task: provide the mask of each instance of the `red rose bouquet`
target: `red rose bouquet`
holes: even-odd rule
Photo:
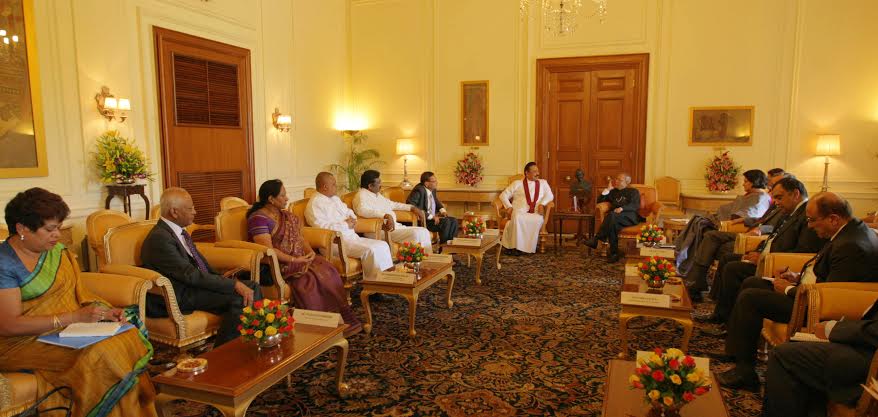
[[[638,269],[641,275],[642,279],[646,281],[647,285],[651,288],[662,288],[667,280],[675,274],[675,267],[673,262],[663,258],[657,258],[651,257],[646,263],[638,263]]]
[[[249,306],[244,308],[239,318],[241,322],[237,328],[245,341],[255,340],[260,342],[267,338],[277,335],[288,335],[293,331],[295,319],[292,316],[292,309],[276,300],[263,299],[254,302],[252,307]]]
[[[696,367],[695,360],[678,349],[671,348],[664,351],[657,347],[653,354],[647,359],[639,359],[634,373],[629,378],[629,382],[632,389],[643,389],[646,395],[645,400],[652,405],[653,410],[679,411],[682,407],[708,392],[711,388],[711,382],[702,369]]]
[[[398,249],[397,254],[397,260],[401,262],[410,263],[414,263],[421,262],[427,255],[423,246],[419,243],[403,242]]]
[[[664,237],[664,233],[662,228],[654,224],[648,224],[641,227],[640,233],[638,236],[637,241],[647,246],[653,246],[661,242]]]
[[[708,191],[725,192],[732,190],[737,186],[738,178],[741,169],[740,165],[736,165],[729,155],[728,150],[718,155],[713,157],[707,166],[705,177],[707,184]]]

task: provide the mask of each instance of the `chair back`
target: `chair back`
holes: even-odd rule
[[[247,212],[250,206],[238,206],[229,209],[221,210],[215,218],[216,233],[217,241],[233,240],[240,241],[249,241],[247,221]]]
[[[160,204],[153,205],[150,211],[150,219],[157,219],[160,217],[161,213],[161,208]]]
[[[220,202],[220,210],[226,210],[237,207],[247,207],[251,205],[245,200],[238,197],[223,197]]]
[[[834,282],[829,285],[820,284],[810,288],[808,294],[809,304],[812,308],[808,312],[808,325],[811,330],[818,322],[837,320],[844,318],[848,320],[859,320],[862,316],[878,299],[878,284],[850,283],[840,283]]]
[[[109,229],[104,237],[104,245],[107,264],[118,264],[136,266],[141,266],[141,249],[144,241],[156,223],[155,219],[149,221],[139,221],[126,224]]]
[[[653,203],[657,202],[657,192],[655,187],[653,186],[642,184],[631,184],[630,187],[637,189],[640,194],[640,205],[639,214],[645,218],[649,218],[655,214],[652,209]]]
[[[87,240],[90,250],[95,254],[98,270],[107,263],[107,258],[104,245],[104,237],[110,229],[133,222],[133,219],[126,213],[114,210],[99,210],[90,214],[86,220],[86,226]]]
[[[8,228],[4,225],[0,225],[0,239],[4,240],[9,236],[9,232]]]
[[[515,181],[519,181],[523,179],[524,178],[524,174],[516,174],[508,177],[507,183],[510,184]]]
[[[670,205],[679,206],[680,204],[681,185],[678,179],[666,176],[656,179],[655,185],[657,196],[657,201]]]
[[[354,198],[356,195],[357,191],[355,191],[342,195],[341,199],[349,208],[353,209],[353,202]]]
[[[388,187],[381,190],[381,194],[385,197],[392,201],[402,203],[406,202],[405,190],[397,186],[392,187]]]
[[[314,196],[315,192],[316,194],[317,192],[316,188],[312,187],[308,187],[304,189],[303,194],[303,198],[305,199],[309,199]]]
[[[288,209],[291,213],[297,217],[302,225],[307,225],[307,222],[305,218],[305,211],[310,198],[305,198],[293,202],[288,205]]]

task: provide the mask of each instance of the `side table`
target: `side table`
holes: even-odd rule
[[[563,224],[565,220],[573,220],[577,221],[578,227],[577,233],[574,237],[577,246],[583,240],[590,238],[595,234],[594,223],[595,219],[594,214],[590,213],[567,212],[561,211],[552,212],[552,217],[554,225],[554,241],[555,251],[556,255],[563,242],[562,238]],[[587,228],[587,234],[583,234],[583,221],[585,221]]]
[[[145,219],[148,220],[150,213],[150,203],[148,198],[145,193],[145,184],[110,184],[106,186],[108,193],[105,203],[105,209],[109,209],[112,199],[117,196],[121,197],[123,201],[123,209],[125,213],[130,215],[132,214],[131,203],[131,195],[139,195],[145,203]]]

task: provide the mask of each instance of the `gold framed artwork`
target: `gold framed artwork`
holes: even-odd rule
[[[689,146],[752,146],[752,136],[755,110],[754,106],[724,106],[722,107],[690,107],[689,132]]]
[[[489,143],[488,120],[489,108],[489,82],[486,80],[482,81],[465,81],[461,82],[461,145],[468,146],[487,146]]]
[[[44,126],[41,102],[39,70],[37,59],[33,6],[33,0],[6,0],[4,10],[5,18],[0,25],[0,146],[0,178],[35,177],[48,175]]]

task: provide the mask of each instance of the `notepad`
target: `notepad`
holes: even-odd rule
[[[118,331],[121,326],[121,324],[117,322],[98,322],[94,323],[74,323],[69,325],[59,333],[60,338],[81,337],[113,336]]]
[[[830,341],[826,339],[822,339],[811,333],[797,332],[789,339],[793,341],[808,342],[824,342],[828,343]]]
[[[117,328],[116,332],[110,335],[104,336],[80,337],[60,337],[60,332],[53,333],[48,335],[40,336],[37,340],[44,343],[75,349],[81,349],[96,343],[113,336],[134,328],[133,324],[127,323]]]

